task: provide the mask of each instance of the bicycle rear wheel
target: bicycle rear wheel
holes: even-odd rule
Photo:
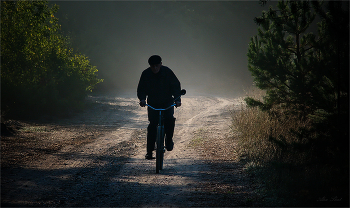
[[[163,165],[164,151],[164,127],[162,126],[158,126],[157,129],[157,136],[156,140],[157,144],[156,155],[156,173],[160,173],[158,172],[163,169]]]

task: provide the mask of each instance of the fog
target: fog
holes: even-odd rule
[[[89,57],[91,64],[97,66],[99,78],[103,78],[104,82],[96,87],[97,92],[135,91],[142,71],[148,67],[147,61],[150,56],[156,54],[162,57],[164,65],[172,69],[180,81],[183,88],[187,89],[189,94],[206,93],[220,95],[238,96],[242,94],[244,89],[249,88],[252,84],[252,78],[248,69],[247,55],[249,41],[252,36],[257,34],[257,25],[253,22],[254,17],[261,15],[262,10],[268,10],[269,5],[261,6],[258,0],[252,1],[144,1],[65,1],[50,2],[60,6],[57,16],[65,34],[71,37],[72,45],[76,51]]]

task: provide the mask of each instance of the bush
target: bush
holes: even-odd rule
[[[49,8],[47,1],[1,1],[1,83],[2,101],[1,106],[2,114],[6,113],[9,116],[28,116],[30,117],[48,114],[61,114],[65,112],[69,109],[75,109],[81,106],[86,94],[93,89],[96,84],[103,81],[97,78],[97,71],[96,67],[91,65],[87,57],[80,54],[75,54],[69,44],[69,39],[60,34],[60,25],[58,25],[58,19],[54,17],[54,13],[58,10],[58,5]]]

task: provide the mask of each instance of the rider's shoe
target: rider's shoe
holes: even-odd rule
[[[154,159],[156,158],[152,156],[152,152],[149,152],[151,153],[147,153],[145,156],[145,159],[150,160]]]
[[[167,151],[172,151],[174,146],[174,142],[172,140],[170,141],[166,141],[166,147]]]

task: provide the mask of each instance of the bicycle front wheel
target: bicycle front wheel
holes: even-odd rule
[[[160,173],[158,172],[163,169],[163,165],[164,151],[164,127],[162,126],[158,126],[157,129],[157,136],[156,140],[157,144],[156,155],[156,173]]]

